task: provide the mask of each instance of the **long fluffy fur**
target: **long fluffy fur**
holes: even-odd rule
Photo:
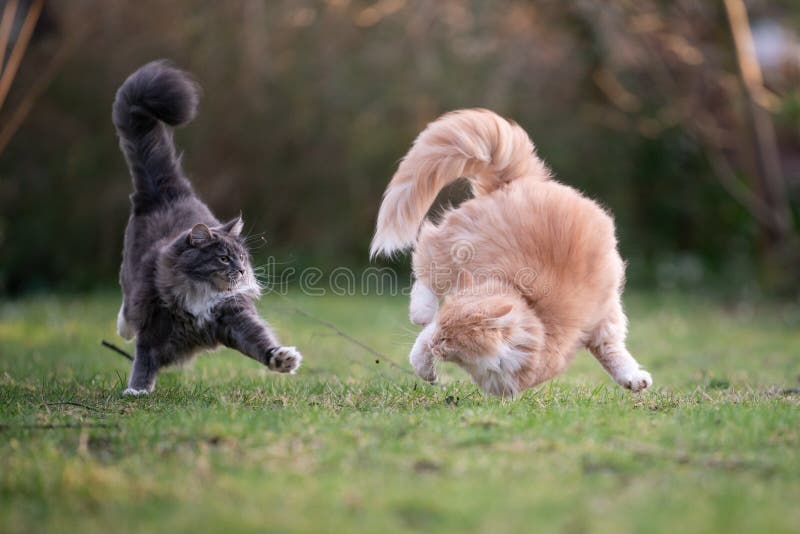
[[[133,198],[135,206],[143,207],[172,201],[180,197],[193,194],[191,184],[183,175],[170,128],[188,123],[195,117],[199,96],[199,88],[189,74],[170,66],[168,62],[162,60],[149,63],[130,75],[117,92],[112,109],[112,119],[120,139],[120,146],[125,156],[132,176],[135,193]]]
[[[549,176],[547,168],[536,155],[534,147],[526,132],[515,123],[508,121],[485,109],[473,109],[451,112],[432,123],[417,137],[411,149],[400,164],[384,194],[384,199],[379,212],[376,230],[371,246],[371,256],[390,255],[413,246],[420,224],[437,195],[445,186],[461,177],[470,179],[474,195],[485,195],[520,177],[535,177],[545,181]]]
[[[279,372],[292,373],[299,367],[302,357],[294,348],[281,346],[267,323],[260,318],[254,303],[259,293],[245,241],[241,235],[243,223],[241,216],[223,225],[193,192],[190,182],[183,174],[173,141],[170,127],[186,123],[195,116],[199,90],[188,74],[173,67],[163,60],[149,63],[130,75],[117,92],[111,115],[133,180],[132,211],[126,228],[120,277],[123,299],[117,321],[119,334],[126,339],[136,339],[136,353],[126,394],[141,394],[153,391],[160,368],[188,359],[198,352],[224,344]]]
[[[372,246],[372,254],[389,254],[414,244],[413,265],[416,282],[411,294],[410,316],[415,323],[426,325],[413,348],[409,359],[420,377],[430,381],[436,380],[436,361],[451,361],[463,367],[486,392],[511,396],[549,379],[566,369],[578,348],[585,345],[618,383],[637,392],[653,383],[625,348],[626,322],[620,300],[624,277],[624,263],[618,253],[613,219],[601,207],[572,188],[554,181],[523,129],[486,110],[467,110],[451,113],[432,123],[417,139],[387,188]],[[441,188],[462,176],[468,176],[477,196],[446,212],[439,224],[420,223]]]

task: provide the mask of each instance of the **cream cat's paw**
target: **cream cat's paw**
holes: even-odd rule
[[[136,396],[147,395],[151,392],[149,391],[144,389],[140,390],[132,388],[128,387],[130,388],[125,389],[122,394],[124,396]]]
[[[268,365],[271,370],[282,373],[295,374],[297,370],[300,366],[302,361],[302,356],[293,345],[288,347],[280,347],[273,352],[269,360]]]
[[[617,379],[617,382],[624,387],[634,392],[639,392],[651,386],[653,381],[650,373],[642,369],[636,369],[632,371],[624,374]]]
[[[431,323],[420,332],[409,355],[409,360],[416,374],[424,380],[430,383],[435,383],[438,377],[436,371],[434,360],[429,346],[432,336],[436,329],[436,323]]]
[[[432,365],[425,365],[427,366],[417,367],[415,369],[416,374],[422,379],[432,384],[436,384],[438,377],[435,367]]]

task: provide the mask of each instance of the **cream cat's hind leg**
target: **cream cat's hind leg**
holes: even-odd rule
[[[437,327],[436,323],[431,322],[421,331],[414,344],[409,356],[409,360],[417,375],[428,382],[433,383],[437,381],[437,375],[434,363],[433,355],[430,349],[430,342]]]
[[[412,323],[423,326],[427,325],[433,321],[439,306],[438,296],[425,284],[418,280],[412,286],[410,297],[409,318]]]
[[[653,382],[650,373],[641,368],[639,364],[628,351],[625,345],[625,339],[627,331],[627,320],[622,310],[621,303],[616,302],[612,311],[595,329],[587,342],[587,347],[616,382],[622,386],[635,392],[639,392],[651,386]]]

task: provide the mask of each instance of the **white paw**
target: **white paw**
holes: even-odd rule
[[[438,376],[434,366],[432,365],[421,368],[416,368],[415,371],[420,378],[432,384],[436,383],[438,379]]]
[[[617,382],[624,387],[634,392],[639,392],[651,386],[653,381],[650,373],[642,369],[637,369],[622,375],[622,376],[617,379]]]
[[[437,382],[437,375],[433,356],[430,350],[429,343],[432,336],[436,328],[436,323],[430,323],[419,335],[413,346],[409,356],[409,360],[416,374],[421,378],[431,383]]]
[[[302,356],[293,345],[288,347],[281,347],[273,352],[269,360],[268,365],[271,370],[282,373],[295,374],[297,370],[300,366],[302,361]]]
[[[132,388],[128,387],[130,388],[125,389],[122,394],[125,396],[137,396],[146,395],[150,393],[150,391],[144,389],[140,390]]]

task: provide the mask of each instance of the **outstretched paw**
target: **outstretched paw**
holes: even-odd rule
[[[145,389],[140,389],[142,390],[132,388],[128,387],[130,388],[125,389],[122,394],[124,396],[138,396],[147,395],[151,392]]]
[[[637,369],[628,373],[619,379],[618,378],[618,383],[624,387],[634,392],[639,392],[651,386],[653,381],[650,373],[642,369]]]
[[[296,348],[292,346],[288,347],[281,347],[275,350],[271,355],[268,362],[268,367],[272,370],[281,373],[295,374],[301,364],[302,356]]]

